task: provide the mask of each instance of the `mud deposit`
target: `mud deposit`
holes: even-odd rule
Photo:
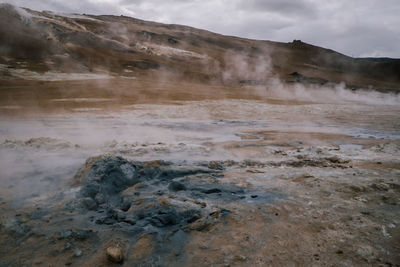
[[[295,266],[400,266],[400,109],[398,104],[364,104],[360,102],[303,102],[269,99],[264,101],[244,100],[218,100],[170,103],[159,105],[131,104],[106,113],[79,105],[79,111],[47,114],[38,116],[2,116],[0,132],[1,185],[0,192],[0,266]]]

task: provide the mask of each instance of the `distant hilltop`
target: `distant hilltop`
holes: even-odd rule
[[[352,88],[371,88],[382,91],[400,91],[400,60],[387,58],[353,58],[331,50],[311,45],[298,40],[288,43],[247,39],[223,35],[186,26],[156,23],[123,16],[65,14],[46,11],[41,12],[5,4],[0,4],[0,62],[3,66],[0,78],[7,76],[6,68],[23,68],[37,72],[49,71],[93,73],[108,72],[126,76],[135,75],[135,77],[156,75],[162,72],[183,80],[217,84],[265,84],[272,77],[277,77],[285,82],[318,83],[343,83]]]

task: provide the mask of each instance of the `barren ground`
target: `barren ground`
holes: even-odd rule
[[[270,97],[264,92],[252,87],[227,89],[190,86],[153,88],[145,81],[128,95],[97,89],[95,95],[88,89],[84,94],[78,89],[96,81],[74,82],[63,83],[45,82],[39,91],[36,83],[14,85],[1,90],[0,107],[0,177],[2,185],[0,189],[0,266],[108,266],[114,264],[105,257],[108,246],[121,248],[124,256],[122,265],[167,266],[356,266],[400,266],[400,105],[392,104],[305,99],[298,101]],[[131,201],[127,210],[114,203],[111,194],[109,202],[83,198],[95,166],[115,161],[115,155],[135,163],[123,163],[155,172],[168,169],[168,177],[146,174],[139,183],[123,187],[122,197]],[[127,81],[119,80],[111,83],[114,87],[121,86]],[[36,102],[26,96],[29,91],[38,97]],[[83,166],[87,158],[104,155]],[[148,215],[138,215],[141,208],[149,211]],[[183,220],[170,219],[168,212]],[[174,182],[179,185],[177,190],[170,186]],[[102,82],[102,89],[111,84]],[[185,217],[189,210],[192,217]]]

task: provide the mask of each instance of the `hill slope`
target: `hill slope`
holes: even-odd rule
[[[144,21],[128,17],[58,14],[50,12],[39,12],[3,4],[0,7],[0,50],[1,78],[13,77],[12,70],[21,68],[41,73],[49,71],[83,73],[105,73],[113,75],[141,77],[167,76],[175,79],[225,85],[240,84],[260,85],[267,84],[271,77],[277,77],[286,82],[296,82],[316,84],[335,83],[345,82],[351,88],[373,88],[383,91],[400,91],[400,59],[386,59],[352,58],[330,50],[307,44],[298,40],[288,43],[252,40],[222,35],[185,26],[163,24]]]

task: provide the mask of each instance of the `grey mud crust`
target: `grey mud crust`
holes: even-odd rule
[[[111,155],[103,155],[88,159],[71,181],[71,187],[78,189],[72,200],[63,200],[48,207],[41,207],[14,215],[3,227],[4,242],[8,242],[10,249],[22,250],[21,255],[36,249],[30,242],[34,240],[42,242],[41,247],[49,247],[50,251],[35,254],[35,259],[21,258],[16,254],[3,264],[14,266],[26,264],[41,264],[40,255],[46,257],[50,256],[65,261],[65,265],[78,264],[92,264],[98,266],[113,264],[123,264],[129,266],[140,264],[147,266],[161,266],[173,263],[188,264],[186,248],[193,232],[210,232],[218,225],[224,225],[235,212],[231,210],[232,203],[241,203],[245,205],[254,205],[258,202],[272,203],[284,196],[280,194],[247,188],[223,181],[223,167],[211,168],[216,163],[184,166],[163,161],[138,162]]]

